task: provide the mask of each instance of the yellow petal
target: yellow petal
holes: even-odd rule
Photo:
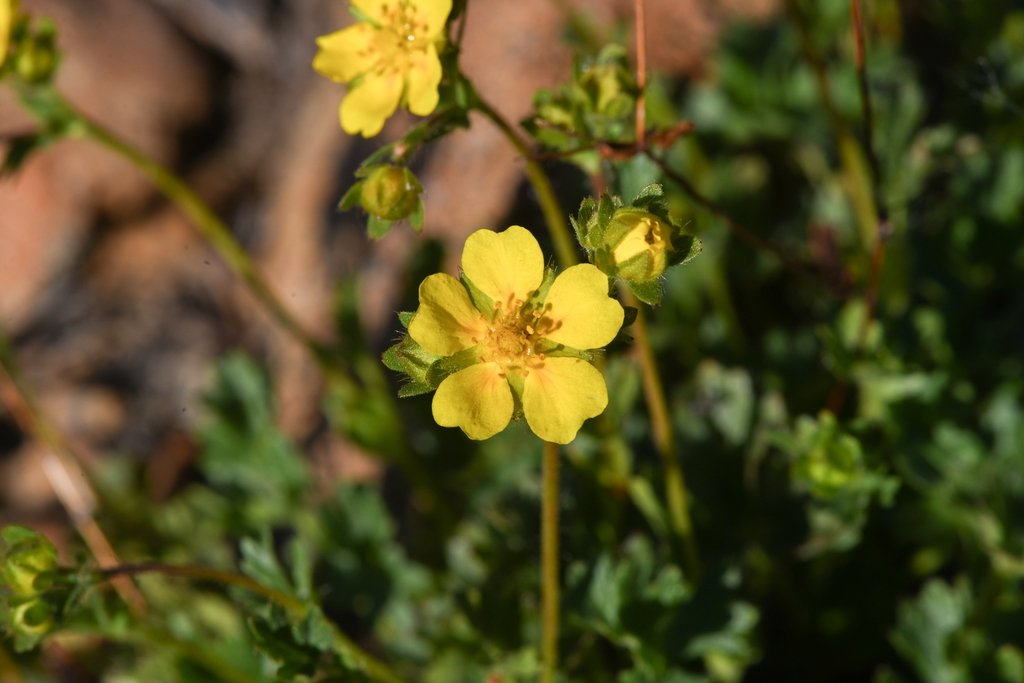
[[[10,33],[16,8],[14,0],[0,0],[0,66],[3,65],[6,59],[9,46]]]
[[[529,231],[519,226],[513,226],[500,233],[489,230],[479,230],[467,237],[462,256],[462,268],[465,275],[473,284],[496,302],[506,304],[514,300],[525,301],[542,283],[544,272],[544,258],[538,242]]]
[[[337,82],[347,82],[370,70],[374,64],[370,49],[374,41],[379,39],[379,31],[364,23],[359,23],[316,39],[319,50],[314,58],[313,67],[317,72]]]
[[[409,335],[426,350],[438,356],[448,356],[476,345],[476,339],[482,338],[485,332],[486,324],[480,312],[473,306],[462,283],[452,276],[442,273],[428,276],[419,287],[420,304],[408,328]]]
[[[603,375],[591,364],[578,358],[560,357],[549,357],[544,362],[543,367],[531,369],[525,378],[522,398],[525,417],[532,431],[543,440],[561,444],[568,444],[573,440],[585,420],[603,412],[608,402],[607,390]]]
[[[424,22],[426,26],[425,34],[431,37],[435,37],[439,35],[443,29],[451,10],[452,4],[451,0],[419,0],[416,4],[417,14],[417,18]]]
[[[560,274],[549,289],[545,303],[551,306],[544,316],[556,324],[556,329],[544,336],[550,341],[581,350],[601,348],[612,341],[623,323],[624,313],[622,306],[608,295],[608,278],[595,266],[588,264],[580,264],[567,269]]]
[[[441,382],[432,401],[432,413],[437,424],[447,427],[459,427],[472,439],[479,440],[486,439],[500,432],[509,424],[513,411],[513,397],[508,382],[500,373],[500,366],[495,363],[483,363],[466,368],[451,375]]]
[[[341,127],[351,135],[358,133],[367,138],[372,137],[381,131],[384,123],[394,112],[402,95],[403,79],[398,73],[386,72],[382,74],[367,74],[361,82],[352,88],[343,100],[340,110]]]
[[[442,75],[442,70],[435,46],[430,45],[427,50],[410,55],[410,69],[407,75],[407,84],[406,99],[409,110],[414,114],[421,116],[426,116],[433,112],[438,103],[439,97],[438,88]]]

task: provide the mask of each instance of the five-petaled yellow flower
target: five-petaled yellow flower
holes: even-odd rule
[[[608,277],[591,264],[571,266],[546,286],[544,258],[537,240],[525,228],[514,226],[500,233],[482,229],[472,234],[465,243],[461,264],[466,285],[447,273],[428,276],[419,287],[420,304],[408,327],[409,336],[430,353],[444,357],[467,351],[470,363],[442,380],[431,403],[434,417],[440,426],[459,427],[472,439],[485,439],[503,430],[519,408],[533,432],[546,441],[564,444],[571,442],[586,419],[602,413],[608,402],[604,376],[588,360],[586,351],[607,346],[622,326],[625,311],[609,294]]]
[[[341,126],[349,134],[361,133],[366,138],[376,135],[401,102],[414,114],[425,116],[434,111],[439,99],[438,88],[442,75],[437,45],[443,41],[445,23],[451,10],[451,0],[352,0],[352,5],[361,21],[341,30],[316,39],[319,50],[313,61],[313,69],[337,82],[348,83],[350,88],[340,107]]]

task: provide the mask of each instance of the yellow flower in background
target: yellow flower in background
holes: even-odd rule
[[[443,358],[467,351],[469,364],[440,381],[432,403],[433,416],[440,426],[459,427],[472,439],[486,439],[505,429],[519,406],[532,432],[547,441],[564,444],[571,442],[586,419],[602,413],[608,402],[604,377],[584,356],[586,351],[603,347],[612,341],[623,323],[624,313],[619,303],[608,296],[608,277],[590,263],[566,268],[544,292],[545,266],[540,246],[529,230],[514,225],[501,233],[481,229],[468,237],[462,256],[462,270],[469,287],[447,273],[428,276],[419,287],[420,304],[408,327],[410,337],[427,351]]]
[[[9,47],[10,36],[17,8],[17,0],[0,0],[0,67],[2,67],[6,60]]]
[[[340,107],[341,126],[348,133],[371,137],[380,132],[386,119],[392,115],[400,103],[414,114],[424,116],[433,112],[439,100],[438,87],[443,74],[437,50],[443,39],[444,26],[451,9],[451,0],[352,0],[352,5],[360,21],[346,28],[316,39],[319,50],[313,61],[313,69],[333,80],[349,84],[349,90]]]

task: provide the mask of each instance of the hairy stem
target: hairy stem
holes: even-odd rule
[[[559,460],[558,445],[545,441],[543,445],[542,478],[542,546],[541,561],[542,607],[541,683],[554,683],[558,665],[559,620],[559,569],[558,565],[559,545]]]
[[[670,525],[681,546],[686,569],[695,580],[700,574],[699,554],[689,511],[689,496],[669,414],[666,398],[654,355],[650,344],[644,312],[639,303],[630,292],[626,291],[622,294],[625,304],[637,308],[637,318],[631,328],[640,365],[644,393],[650,416],[655,445],[662,458],[664,471],[665,489]]]
[[[579,261],[573,238],[570,233],[566,217],[550,179],[540,163],[534,157],[531,147],[506,119],[476,93],[474,99],[474,107],[496,125],[508,140],[524,158],[526,176],[535,192],[560,265],[565,268],[575,264]]]
[[[81,135],[106,147],[131,163],[183,211],[200,233],[218,253],[227,265],[246,285],[276,321],[314,355],[319,360],[326,358],[326,348],[310,336],[288,309],[284,306],[261,275],[251,257],[237,241],[228,227],[195,192],[170,171],[107,129],[92,121],[82,117]]]

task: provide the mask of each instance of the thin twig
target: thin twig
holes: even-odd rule
[[[690,504],[687,486],[679,455],[663,386],[648,334],[644,310],[630,291],[624,289],[621,295],[624,304],[637,309],[637,317],[630,329],[634,337],[634,346],[640,366],[643,389],[648,408],[654,442],[663,462],[664,482],[670,525],[681,547],[686,570],[695,581],[700,574],[700,559],[689,508]]]
[[[656,163],[663,174],[687,194],[695,204],[724,223],[727,228],[752,248],[772,256],[778,260],[786,269],[797,275],[811,276],[805,266],[765,240],[730,216],[722,207],[699,192],[695,186],[684,176],[671,167],[661,158],[652,154],[648,153],[648,157]]]
[[[100,567],[111,567],[119,564],[119,558],[95,519],[94,515],[97,505],[97,498],[87,474],[81,465],[80,460],[63,435],[41,410],[37,401],[18,371],[11,343],[0,326],[0,401],[6,406],[22,433],[33,435],[48,450],[44,453],[42,463],[44,474],[68,515],[70,521],[83,540]],[[130,579],[123,578],[112,584],[135,615],[145,614],[147,610],[145,598]]]
[[[875,149],[873,113],[869,79],[866,66],[866,46],[860,0],[850,0],[851,18],[855,49],[855,62],[858,78],[863,123],[864,145],[870,168],[875,211],[875,237],[872,247],[870,268],[865,291],[865,309],[856,340],[856,349],[862,349],[866,343],[871,324],[875,317],[882,269],[884,264],[887,242],[892,230],[887,211],[882,202],[880,165]],[[827,399],[826,409],[837,415],[844,406],[849,387],[849,380],[844,378],[836,382]]]
[[[508,140],[524,158],[527,178],[537,195],[538,201],[554,246],[558,262],[564,269],[579,262],[578,254],[573,237],[570,234],[566,215],[562,208],[550,179],[539,162],[535,157],[530,146],[505,118],[476,92],[474,98],[474,108],[494,123]]]
[[[823,107],[835,141],[847,188],[860,231],[861,239],[865,245],[871,244],[876,236],[877,210],[870,182],[865,182],[864,160],[856,140],[850,131],[835,103],[828,80],[828,73],[823,61],[815,49],[810,28],[797,0],[787,0],[785,4],[792,23],[796,30],[803,56],[813,73]]]
[[[635,114],[635,130],[636,144],[639,149],[643,149],[646,145],[645,94],[647,80],[645,0],[635,0],[635,29],[637,69],[637,94]]]

